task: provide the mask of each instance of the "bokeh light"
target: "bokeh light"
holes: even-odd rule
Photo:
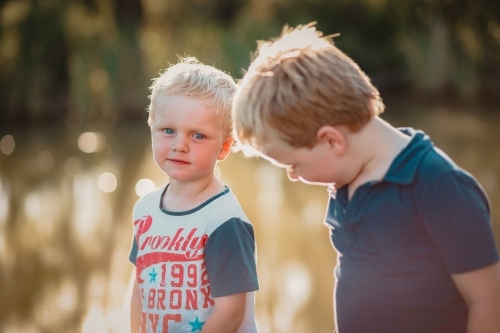
[[[24,203],[24,210],[27,217],[33,220],[34,220],[42,216],[43,208],[43,207],[40,196],[35,193],[31,193],[27,195],[27,196]]]
[[[306,305],[309,299],[311,290],[311,277],[307,266],[299,262],[290,262],[281,267],[281,281],[278,287],[278,291],[280,295],[279,300],[275,306],[274,326],[284,332],[294,331],[293,320],[298,314],[301,309]]]
[[[54,163],[54,159],[53,154],[49,151],[45,150],[41,152],[40,152],[37,157],[37,164],[40,169],[44,171],[48,171],[52,168]]]
[[[152,180],[145,178],[143,178],[136,183],[135,189],[135,193],[140,197],[142,197],[147,194],[155,190],[156,187],[154,182]]]
[[[84,132],[79,136],[78,141],[78,148],[82,151],[86,153],[92,153],[99,152],[103,150],[106,144],[106,138],[104,134],[100,132]]]
[[[203,52],[203,56],[206,62],[210,64],[212,63],[216,63],[222,60],[224,55],[222,48],[217,44],[213,43],[212,44],[208,44],[204,46]]]
[[[0,141],[0,150],[6,155],[11,155],[15,148],[15,141],[13,136],[11,135],[5,135]]]
[[[117,179],[115,175],[113,173],[109,172],[104,172],[99,176],[98,181],[98,185],[99,187],[103,192],[110,193],[115,191],[117,187]]]
[[[100,90],[104,89],[107,85],[108,84],[109,76],[107,72],[105,70],[101,69],[97,69],[91,72],[89,79],[89,82],[92,88],[96,90]]]

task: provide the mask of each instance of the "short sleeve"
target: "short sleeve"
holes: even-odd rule
[[[134,236],[133,241],[131,247],[130,253],[129,256],[129,261],[133,264],[135,265],[136,263],[137,254],[138,250],[137,243],[135,238]]]
[[[426,194],[423,205],[421,205],[420,210],[424,220],[425,226],[432,241],[438,250],[450,274],[456,274],[478,269],[494,263],[499,260],[498,252],[496,247],[491,225],[489,205],[486,195],[474,179],[467,174],[457,170],[453,170],[437,178],[432,184]]]
[[[237,218],[232,218],[221,225],[211,233],[207,241],[205,249],[205,259],[206,267],[210,283],[212,297],[219,297],[246,292],[255,291],[259,289],[256,270],[255,251],[255,239],[252,225]]]

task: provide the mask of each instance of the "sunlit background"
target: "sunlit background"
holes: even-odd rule
[[[361,65],[382,93],[387,109],[382,117],[397,126],[410,126],[425,130],[440,147],[481,182],[491,201],[495,237],[500,243],[500,109],[500,1],[492,0],[97,0],[13,0],[0,2],[0,333],[115,333],[128,331],[128,306],[133,266],[127,261],[132,235],[131,209],[137,199],[169,181],[153,163],[146,110],[151,79],[182,55],[189,55],[227,71],[237,79],[248,65],[257,40],[278,36],[284,24],[295,25],[314,21],[325,34],[341,33],[335,43]],[[258,250],[258,271],[261,289],[256,296],[256,319],[261,333],[332,333],[334,325],[332,310],[333,268],[337,259],[322,221],[327,201],[326,188],[288,182],[284,173],[263,160],[245,158],[236,152],[217,166],[216,175],[234,191],[255,227]]]

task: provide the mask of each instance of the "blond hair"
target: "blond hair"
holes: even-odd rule
[[[233,114],[235,134],[240,144],[247,144],[258,149],[258,143],[264,141],[269,130],[274,130],[285,142],[295,147],[312,147],[316,141],[316,133],[323,125],[346,125],[351,131],[356,132],[361,128],[374,116],[383,112],[384,107],[378,91],[371,83],[367,76],[354,61],[333,45],[332,36],[324,36],[311,24],[294,28],[285,27],[280,38],[268,42],[259,41],[256,55],[241,81],[233,101]]]
[[[179,95],[199,100],[211,99],[211,106],[216,108],[215,109],[226,138],[232,135],[231,102],[236,90],[236,84],[234,80],[231,76],[216,68],[201,63],[194,57],[179,58],[178,63],[168,67],[158,78],[154,79],[151,87],[150,104],[148,108],[149,116],[148,123],[151,127],[154,116],[156,101],[160,95],[166,96]]]

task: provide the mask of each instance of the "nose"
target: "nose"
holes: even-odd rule
[[[178,152],[187,152],[189,151],[189,147],[187,143],[186,139],[179,135],[173,140],[172,146],[172,150]]]
[[[287,171],[287,173],[289,180],[294,181],[298,181],[299,179],[299,174],[292,168],[288,168]]]

